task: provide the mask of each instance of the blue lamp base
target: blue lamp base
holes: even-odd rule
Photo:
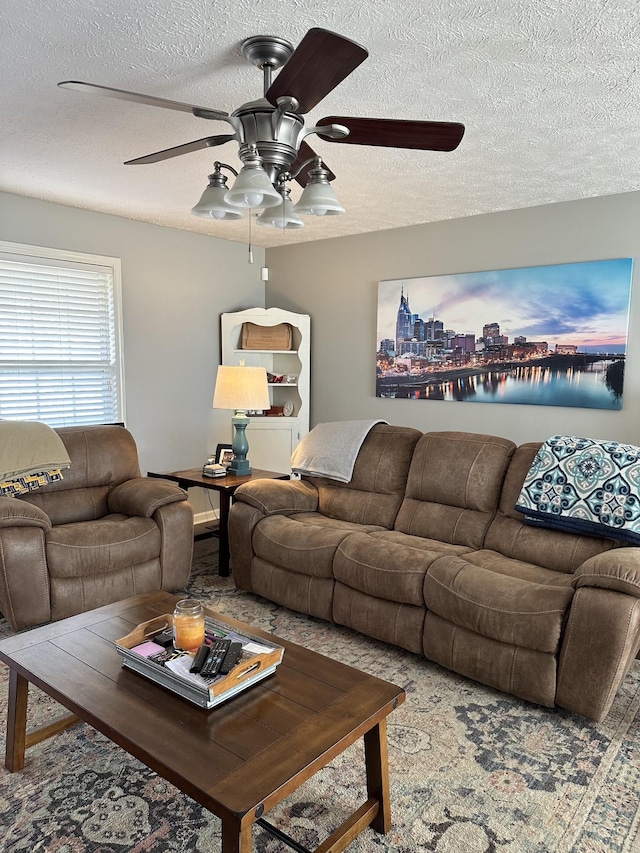
[[[245,430],[250,421],[248,417],[241,413],[237,413],[232,419],[232,423],[235,429],[232,445],[232,450],[234,457],[228,468],[228,473],[238,476],[250,475],[252,470],[246,457],[249,447]]]

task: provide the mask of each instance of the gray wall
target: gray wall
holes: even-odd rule
[[[182,469],[201,465],[208,453],[215,451],[216,443],[231,441],[231,413],[211,409],[216,369],[220,361],[220,313],[264,305],[264,287],[259,274],[264,262],[264,250],[254,249],[254,264],[248,265],[246,245],[112,216],[0,193],[0,240],[119,257],[122,262],[122,291],[125,369],[126,424],[136,439],[143,471]],[[195,506],[205,498],[201,493],[193,496]]]
[[[640,270],[640,263],[635,265],[623,403],[622,411],[507,404],[376,399],[375,378],[377,283],[381,280],[602,259],[640,256],[640,193],[632,193],[479,216],[326,241],[319,241],[266,250],[270,276],[266,295],[267,305],[311,314],[312,329],[312,385],[311,424],[348,419],[377,418],[426,430],[470,430],[502,435],[519,443],[561,433],[640,443]]]

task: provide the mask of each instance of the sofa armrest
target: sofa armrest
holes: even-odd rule
[[[0,496],[0,528],[15,527],[38,527],[44,530],[49,530],[52,526],[50,518],[43,510],[27,501],[19,500],[13,497]]]
[[[620,547],[594,556],[585,561],[575,572],[572,584],[576,589],[587,586],[613,590],[631,595],[640,598],[640,547]]]
[[[244,484],[237,489],[233,499],[249,504],[259,510],[265,515],[280,514],[300,512],[314,512],[318,510],[319,500],[317,488],[308,482],[299,480],[282,480],[260,479]]]
[[[127,481],[113,488],[108,497],[108,505],[111,512],[132,516],[136,516],[150,518],[159,507],[175,502],[187,500],[187,493],[174,483],[156,478],[139,477]]]

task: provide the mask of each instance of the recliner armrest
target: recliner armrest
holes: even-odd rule
[[[38,527],[45,530],[51,529],[52,525],[50,518],[43,510],[27,501],[19,500],[13,497],[0,496],[0,527]]]
[[[620,547],[594,556],[588,559],[575,571],[572,585],[576,588],[587,586],[614,590],[640,598],[640,547]]]
[[[111,512],[132,516],[136,516],[150,518],[159,507],[175,502],[187,500],[187,493],[174,483],[156,478],[139,477],[127,481],[113,488],[108,497],[108,505]]]
[[[244,484],[237,489],[234,495],[235,499],[246,503],[256,508],[266,515],[300,512],[316,512],[319,504],[318,492],[315,486],[305,481],[297,480],[282,480],[260,479]]]

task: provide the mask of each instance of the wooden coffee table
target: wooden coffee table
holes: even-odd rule
[[[316,849],[315,853],[337,853],[343,850],[370,824],[377,832],[387,833],[391,825],[386,732],[386,718],[405,698],[404,690],[394,685],[210,610],[214,618],[285,646],[284,658],[274,674],[213,710],[204,710],[123,666],[113,641],[127,634],[137,624],[173,610],[177,597],[163,592],[154,592],[107,606],[16,635],[0,642],[0,659],[10,667],[6,767],[11,772],[23,769],[26,748],[83,720],[222,819],[222,853],[251,853],[253,823],[258,823],[297,851],[306,850],[264,820],[263,816],[354,742],[364,739],[367,800]],[[73,713],[32,731],[26,731],[28,686],[31,681]]]

